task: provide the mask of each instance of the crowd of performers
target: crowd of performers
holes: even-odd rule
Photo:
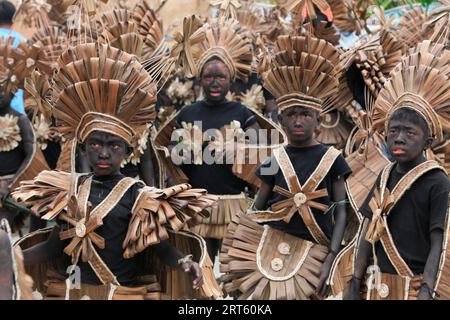
[[[381,300],[450,299],[449,201],[450,135],[450,1],[440,0],[434,10],[407,5],[399,21],[390,18],[370,1],[344,0],[283,0],[275,6],[258,6],[252,1],[211,1],[212,14],[186,16],[176,29],[169,30],[158,14],[167,1],[97,1],[23,0],[17,10],[7,0],[0,0],[0,28],[10,30],[20,24],[36,32],[25,41],[12,34],[1,38],[0,85],[0,299],[112,299],[116,300],[203,299],[302,300],[331,298]],[[351,33],[359,38],[351,48],[342,48],[340,38]],[[12,99],[23,90],[24,113],[13,109]]]

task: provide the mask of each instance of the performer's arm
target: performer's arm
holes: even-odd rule
[[[351,281],[347,290],[344,294],[344,300],[357,300],[361,299],[360,293],[361,289],[361,284],[363,277],[366,272],[371,251],[372,246],[369,242],[365,240],[365,235],[367,231],[368,226],[370,222],[368,218],[364,218],[362,224],[361,232],[358,236],[359,238],[357,246],[356,254],[355,267]]]
[[[183,259],[184,255],[174,246],[167,240],[165,240],[154,246],[155,252],[159,258],[163,263],[172,267],[180,266],[184,272],[190,272],[194,278],[193,283],[193,288],[197,289],[201,287],[203,283],[203,277],[200,266],[195,262],[191,260],[187,260],[180,264],[179,265],[179,261]]]
[[[13,294],[12,290],[13,280],[13,270],[12,259],[11,244],[7,233],[0,230],[0,300],[11,300]]]
[[[43,263],[57,257],[63,253],[64,243],[59,238],[60,227],[55,226],[52,231],[48,239],[44,242],[38,244],[27,249],[23,250],[24,262],[25,266]]]
[[[141,179],[144,181],[146,185],[151,186],[155,186],[154,168],[150,150],[151,148],[151,139],[149,138],[147,143],[147,147],[144,152],[141,156],[138,166],[140,173]]]
[[[171,267],[177,267],[178,265],[178,260],[184,257],[184,255],[175,247],[167,240],[163,241],[153,247],[159,259],[165,264]]]
[[[254,204],[254,209],[260,210],[264,210],[267,209],[267,203],[271,196],[273,187],[266,183],[267,182],[262,181],[260,189],[256,197]]]
[[[341,245],[346,225],[346,220],[347,214],[346,210],[345,201],[347,197],[345,188],[344,177],[340,177],[333,182],[333,192],[332,199],[334,203],[338,203],[334,210],[335,222],[333,229],[330,246],[330,250],[326,258],[322,267],[321,272],[319,284],[317,288],[317,294],[321,295],[325,295],[327,287],[326,283],[326,279],[328,278],[330,270],[334,260],[341,249]]]
[[[425,267],[423,275],[422,285],[419,293],[418,300],[428,300],[432,298],[432,292],[435,285],[441,255],[442,251],[443,237],[443,231],[440,229],[436,229],[431,232],[430,236],[430,240],[431,244],[430,250]]]
[[[33,130],[30,122],[26,116],[20,116],[19,118],[18,125],[20,129],[20,133],[21,135],[24,154],[24,158],[19,168],[16,173],[15,179],[25,169],[27,165],[31,160],[33,153],[34,146],[36,142],[34,139]]]

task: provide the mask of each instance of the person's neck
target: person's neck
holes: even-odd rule
[[[417,166],[426,161],[426,158],[422,155],[420,155],[420,156],[410,161],[406,162],[401,162],[403,163],[397,162],[396,169],[395,169],[397,173],[404,174],[408,172]]]
[[[11,30],[11,25],[7,24],[0,24],[0,28],[2,29],[6,29]]]
[[[289,146],[297,148],[303,148],[318,145],[319,143],[313,138],[306,141],[300,142],[289,142]]]
[[[100,180],[106,180],[122,175],[120,171],[121,170],[119,170],[115,172],[107,175],[99,175],[94,172],[94,178]]]
[[[10,106],[5,108],[0,108],[0,116],[5,116],[7,114],[11,113],[13,109]]]
[[[214,106],[221,105],[227,102],[227,100],[225,99],[218,101],[211,101],[206,99],[203,101],[207,104],[206,105],[210,106]]]

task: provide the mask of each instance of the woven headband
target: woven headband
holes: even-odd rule
[[[232,58],[227,51],[227,50],[222,47],[212,47],[203,53],[201,58],[198,64],[198,75],[199,77],[204,66],[210,59],[215,58],[216,58],[223,62],[228,68],[230,72],[231,80],[234,80],[236,75],[236,70],[233,59]]]
[[[121,138],[131,145],[135,132],[131,127],[122,121],[115,117],[106,114],[94,112],[89,112],[84,114],[76,130],[76,137],[81,144],[86,140],[90,133],[94,131],[106,132],[112,134]]]
[[[297,107],[299,106],[311,109],[315,111],[322,112],[322,100],[317,98],[312,97],[299,92],[293,92],[280,97],[276,100],[279,114],[289,108],[293,107]]]

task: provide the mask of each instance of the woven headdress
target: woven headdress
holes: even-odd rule
[[[118,136],[131,145],[135,132],[134,128],[144,125],[155,119],[156,115],[153,104],[156,99],[156,86],[148,74],[133,56],[110,46],[91,43],[70,48],[60,57],[59,62],[61,69],[55,77],[55,83],[53,94],[54,115],[56,119],[58,129],[68,139],[76,139],[80,142],[84,142],[88,135],[94,131],[108,132]]]
[[[424,118],[428,125],[430,134],[440,141],[443,139],[443,131],[450,132],[450,54],[450,50],[445,50],[443,45],[439,44],[434,44],[429,41],[424,41],[415,48],[411,49],[391,74],[391,78],[379,94],[374,107],[373,122],[373,127],[380,131],[386,130],[390,116],[397,110],[403,108],[408,108],[415,111]]]
[[[321,111],[324,100],[336,93],[338,86],[338,78],[339,53],[332,45],[325,40],[313,38],[309,36],[298,36],[294,37],[286,36],[280,36],[277,40],[277,51],[274,58],[273,65],[266,75],[264,81],[264,86],[277,100],[279,112],[283,111],[290,107],[301,106],[313,109],[319,112]]]
[[[253,57],[251,41],[247,36],[246,30],[242,28],[237,20],[221,18],[210,23],[207,23],[200,27],[198,18],[193,17],[185,18],[184,25],[184,35],[179,35],[175,38],[178,43],[172,50],[172,54],[178,54],[186,75],[190,75],[199,76],[204,65],[213,58],[220,59],[229,69],[232,80],[237,77],[246,82],[252,69],[252,63]]]

